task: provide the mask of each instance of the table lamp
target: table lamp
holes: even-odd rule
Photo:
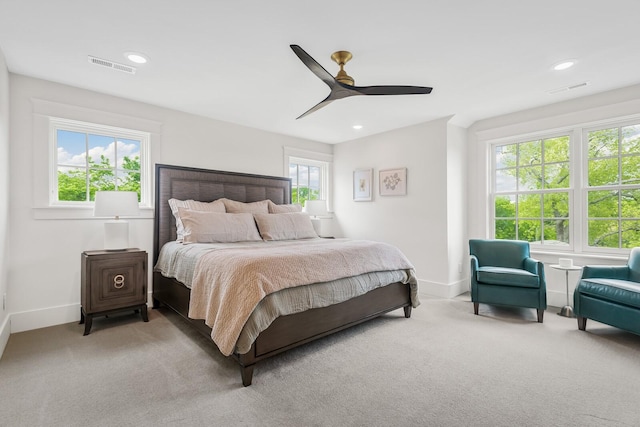
[[[303,208],[303,212],[307,212],[311,217],[318,218],[318,217],[327,216],[328,212],[327,211],[327,207],[326,200],[306,200]]]
[[[113,251],[116,250],[123,250],[129,247],[129,225],[127,221],[119,218],[122,216],[135,216],[139,215],[138,196],[136,192],[130,191],[97,191],[95,196],[94,217],[114,217],[114,219],[104,222],[104,249]]]
[[[325,218],[328,214],[326,200],[306,200],[303,208],[303,212],[306,212],[311,217],[311,221],[315,231],[318,236],[323,236],[324,232],[321,219],[324,215]]]

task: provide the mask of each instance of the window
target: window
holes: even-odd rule
[[[298,203],[303,205],[305,200],[316,200],[320,199],[321,168],[318,166],[313,166],[305,163],[305,159],[291,159],[295,162],[289,164],[289,175],[292,180],[292,203]]]
[[[640,124],[626,126],[610,127],[586,131],[587,151],[587,235],[588,245],[593,247],[626,248],[640,246]]]
[[[491,193],[493,232],[494,238],[525,240],[542,247],[564,250],[618,252],[640,245],[640,125],[636,118],[635,122],[611,123],[590,127],[580,127],[544,138],[492,144],[492,189]]]
[[[496,239],[515,239],[538,243],[544,245],[559,245],[566,246],[570,244],[569,212],[570,198],[570,165],[569,160],[570,138],[567,134],[552,137],[494,146],[494,228],[494,234]]]
[[[297,203],[303,205],[306,200],[319,200],[326,199],[324,182],[326,181],[326,165],[322,162],[318,162],[307,159],[297,158],[290,158],[289,169],[289,176],[292,180],[292,203]]]
[[[284,152],[285,175],[292,179],[292,203],[297,203],[303,205],[306,200],[326,200],[327,202],[329,211],[331,211],[330,191],[332,179],[331,175],[333,156],[329,154],[297,149],[285,146]]]
[[[150,137],[149,133],[101,125],[55,118],[51,118],[50,123],[54,149],[51,205],[85,204],[94,200],[96,191],[137,191],[139,201],[144,202],[150,199],[145,184],[147,178],[144,172]]]

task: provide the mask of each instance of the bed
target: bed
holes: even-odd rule
[[[176,243],[176,220],[169,205],[169,199],[190,200],[212,202],[220,199],[248,203],[270,200],[273,204],[287,206],[291,201],[291,180],[286,178],[200,169],[169,165],[157,164],[155,172],[155,189],[154,242],[153,307],[166,306],[179,314],[209,339],[216,332],[204,320],[190,317],[192,292],[191,285],[179,280],[180,276],[163,274],[164,269],[158,268],[160,253],[182,245]],[[291,310],[291,314],[281,315],[268,321],[268,327],[245,334],[249,321],[242,331],[244,345],[237,345],[230,354],[240,365],[242,384],[248,387],[252,382],[255,363],[285,351],[374,318],[394,310],[403,308],[406,319],[410,317],[412,308],[418,305],[416,280],[412,269],[407,269],[404,276],[390,283],[379,284],[371,290],[342,301],[301,311]],[[326,245],[338,244],[327,239],[310,239],[310,244],[322,251]],[[307,287],[334,286],[332,282],[312,284]],[[286,289],[267,297],[276,297],[290,290]],[[289,242],[272,242],[286,247]],[[211,252],[226,252],[217,248]],[[193,275],[200,277],[198,272]],[[223,353],[222,347],[216,342]]]

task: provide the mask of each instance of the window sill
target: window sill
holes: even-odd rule
[[[37,220],[61,220],[76,219],[99,220],[104,220],[104,218],[96,217],[93,214],[93,207],[72,206],[49,206],[51,207],[33,208],[33,218]],[[140,216],[134,217],[127,217],[126,220],[145,219],[152,219],[154,216],[154,209],[149,207],[140,207]]]
[[[605,264],[617,264],[626,263],[628,259],[628,254],[598,253],[584,253],[562,252],[540,251],[531,250],[532,257],[544,263],[550,263],[557,264],[559,258],[569,258],[573,259],[575,264],[580,265]]]

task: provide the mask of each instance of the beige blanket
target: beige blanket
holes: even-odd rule
[[[390,245],[378,242],[354,240],[313,239],[303,246],[297,245],[265,246],[261,248],[224,249],[205,254],[198,261],[192,283],[189,317],[196,319],[204,319],[206,324],[212,328],[212,338],[223,354],[230,355],[245,323],[261,299],[270,294],[289,287],[329,281],[376,271],[413,269],[412,265],[398,249]]]

